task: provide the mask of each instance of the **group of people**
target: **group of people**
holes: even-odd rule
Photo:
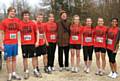
[[[12,81],[12,79],[22,80],[21,79],[21,78],[16,72],[16,57],[18,54],[18,32],[20,32],[20,35],[21,39],[20,39],[23,58],[24,72],[24,79],[28,79],[29,78],[28,59],[32,57],[32,60],[33,72],[36,77],[42,77],[42,75],[39,68],[39,61],[38,57],[42,55],[43,56],[44,70],[46,73],[50,74],[55,70],[54,65],[54,64],[56,45],[58,45],[58,61],[60,69],[59,69],[61,73],[63,70],[70,71],[73,73],[75,73],[79,72],[80,64],[80,51],[82,47],[83,49],[83,54],[85,66],[84,68],[84,72],[89,73],[92,62],[93,49],[94,51],[95,49],[96,60],[97,70],[95,74],[101,76],[105,74],[106,58],[106,50],[108,55],[111,70],[110,74],[108,76],[112,78],[116,78],[118,75],[117,71],[116,58],[117,52],[119,47],[120,33],[118,25],[118,19],[114,17],[111,21],[111,26],[109,27],[105,26],[104,23],[104,19],[100,17],[98,18],[97,25],[98,26],[94,27],[92,25],[93,22],[91,18],[87,18],[85,21],[85,25],[83,27],[80,23],[80,19],[79,15],[74,15],[71,24],[68,20],[67,16],[67,12],[63,11],[60,14],[60,20],[57,22],[55,22],[55,18],[53,13],[49,13],[47,22],[44,22],[44,15],[41,13],[36,14],[36,16],[35,20],[31,20],[30,17],[31,13],[27,10],[24,10],[21,15],[22,20],[15,17],[16,13],[16,9],[12,7],[9,8],[8,9],[8,17],[3,20],[0,24],[0,41],[1,47],[4,51],[4,58],[6,61],[6,65],[8,73],[8,77],[7,81]],[[70,59],[71,66],[69,66],[69,55],[72,57]],[[64,61],[63,59],[63,54],[65,57]],[[69,54],[69,50],[70,50],[70,54]]]

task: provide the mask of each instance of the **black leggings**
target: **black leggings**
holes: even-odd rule
[[[93,50],[93,46],[83,46],[83,49],[84,61],[87,61],[88,57],[91,62],[92,60]]]
[[[51,66],[49,67],[54,67],[54,62],[55,56],[56,44],[57,43],[49,43],[49,46],[47,47],[48,53],[48,67]]]
[[[108,55],[109,59],[109,62],[114,63],[116,63],[116,59],[115,61],[116,57],[116,53],[112,53],[114,52],[108,49],[107,50]]]
[[[60,67],[64,67],[64,64],[65,64],[65,67],[68,67],[69,65],[69,46],[62,47],[58,46],[58,57],[59,65]],[[65,62],[63,65],[63,52],[64,51],[65,58]]]

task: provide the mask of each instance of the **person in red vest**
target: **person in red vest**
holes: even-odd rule
[[[37,24],[37,27],[39,31],[38,38],[40,39],[38,41],[40,42],[34,46],[36,47],[35,51],[37,55],[37,59],[36,57],[37,61],[37,69],[40,74],[39,66],[38,63],[39,65],[38,60],[38,56],[44,55],[43,56],[44,70],[46,73],[47,71],[47,65],[48,61],[47,56],[47,50],[46,46],[48,46],[48,43],[46,37],[46,25],[43,21],[44,19],[44,15],[41,13],[37,14],[37,15],[35,23]]]
[[[53,73],[51,72],[55,70],[54,65],[55,54],[56,46],[57,38],[57,34],[58,28],[54,18],[54,14],[52,13],[50,13],[48,18],[48,22],[46,22],[46,37],[49,44],[48,48],[47,46],[48,50],[47,48],[48,52],[48,71],[49,75],[51,73]]]
[[[97,72],[94,74],[99,75],[103,76],[101,75],[103,75],[105,71],[106,61],[105,57],[106,55],[106,40],[107,28],[108,27],[104,26],[104,19],[102,18],[98,18],[98,20],[96,28],[94,30],[94,38],[95,42],[94,40],[94,46],[95,50],[96,58]],[[102,60],[102,62],[99,61]],[[100,58],[101,56],[101,60]]]
[[[112,78],[117,78],[118,74],[117,72],[117,68],[116,59],[115,61],[117,53],[119,46],[120,34],[120,30],[118,26],[118,19],[117,18],[113,18],[111,23],[111,27],[108,29],[107,36],[107,51],[109,59],[110,67],[111,67],[111,71],[109,75],[108,76]]]
[[[71,59],[71,72],[75,73],[74,72],[76,73],[79,72],[80,60],[80,54],[81,44],[82,38],[81,40],[82,36],[82,26],[80,24],[80,17],[78,15],[74,15],[73,18],[73,22],[71,26],[70,27],[70,45]],[[75,58],[75,54],[76,56],[76,61]]]
[[[93,47],[94,38],[93,37],[93,33],[92,20],[91,18],[87,18],[85,23],[87,24],[83,27],[83,51],[85,66],[84,70],[87,74],[88,73],[90,72],[90,68],[92,61]]]
[[[38,33],[38,30],[36,24],[31,20],[30,19],[30,12],[28,10],[24,10],[22,13],[22,17],[23,19],[20,24],[21,24],[20,29],[21,41],[21,45],[23,57],[24,72],[24,79],[28,79],[29,77],[28,62],[28,58],[32,58],[32,63],[34,71],[33,69],[33,71],[35,76],[38,77],[39,77],[39,72],[38,72],[36,67],[37,67],[36,55],[35,50],[35,45],[39,43],[38,39],[36,39],[36,33]]]
[[[16,57],[18,54],[18,33],[20,25],[19,23],[20,21],[19,19],[15,17],[16,13],[16,9],[12,7],[9,7],[8,10],[8,17],[2,21],[0,28],[0,30],[4,32],[4,36],[2,32],[0,38],[0,40],[4,42],[3,43],[2,49],[4,49],[4,59],[6,60],[6,64],[8,73],[8,77],[7,81],[12,81],[12,79],[21,80],[21,79],[16,73]],[[3,36],[4,40],[2,38]]]

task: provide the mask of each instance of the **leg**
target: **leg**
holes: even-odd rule
[[[64,47],[65,60],[65,67],[69,67],[69,46],[68,46]]]
[[[71,53],[71,66],[74,67],[74,60],[75,50],[74,49],[70,49]]]
[[[52,50],[53,52],[52,48],[52,44],[50,42],[48,48],[47,46],[48,54],[48,66],[47,64],[48,68],[50,66],[51,67],[52,55]]]
[[[76,51],[76,63],[77,61],[76,67],[79,67],[80,65],[80,50],[78,48]]]
[[[100,70],[100,52],[96,52],[95,55],[96,53],[96,63],[98,71]]]
[[[86,68],[87,66],[87,57],[88,59],[87,52],[87,47],[85,46],[83,46],[83,53],[85,65]]]
[[[88,67],[90,67],[92,63],[92,59],[93,51],[93,46],[90,46],[89,49],[88,53],[89,51],[89,58]]]
[[[53,50],[52,53],[52,60],[51,67],[54,67],[54,62],[55,56],[56,44],[57,43],[53,43],[52,50]]]
[[[63,47],[58,47],[58,56],[59,66],[62,67],[63,67]]]
[[[44,66],[47,66],[48,62],[48,55],[46,54],[44,55],[43,56],[43,60]]]
[[[12,59],[12,71],[15,76],[16,68],[16,56],[13,56]]]
[[[8,80],[11,80],[12,78],[12,58],[11,57],[7,57],[6,61],[6,65],[8,74]]]
[[[102,61],[102,70],[105,71],[106,63],[106,54],[105,53],[101,53]]]
[[[28,58],[23,58],[23,63],[24,67],[24,71],[25,73],[27,69],[28,71]]]
[[[12,57],[7,57],[6,61],[7,71],[9,74],[12,73]]]
[[[33,69],[36,69],[37,65],[37,57],[32,57],[32,61]]]

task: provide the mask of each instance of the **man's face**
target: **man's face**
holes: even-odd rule
[[[30,15],[31,14],[27,13],[23,15],[23,19],[27,21],[28,19],[29,21],[30,16]]]
[[[12,18],[14,18],[16,14],[16,13],[15,9],[13,9],[9,11],[8,16]]]
[[[64,12],[61,16],[61,17],[62,20],[66,20],[67,18],[67,14],[65,13]]]
[[[38,20],[36,21],[43,21],[43,15],[38,15],[36,19]]]

